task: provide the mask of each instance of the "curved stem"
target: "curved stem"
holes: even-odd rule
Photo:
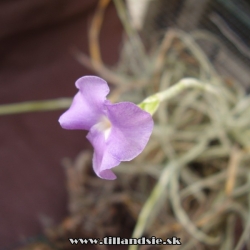
[[[201,82],[198,80],[194,78],[184,78],[177,83],[166,90],[161,92],[156,93],[155,95],[159,98],[160,102],[168,100],[174,97],[180,93],[184,90],[189,88],[193,88],[198,89],[209,92],[213,94],[218,95],[218,90],[214,87],[212,85]]]
[[[105,9],[106,9],[110,1],[111,0],[99,0],[98,6],[93,18],[90,29],[89,34],[89,47],[91,58],[94,61],[99,64],[103,64],[102,61],[99,43],[99,36],[101,28],[103,21]]]
[[[141,102],[138,106],[152,115],[156,112],[159,106],[160,102],[166,101],[176,96],[186,89],[191,88],[197,89],[211,93],[217,96],[217,99],[220,100],[220,95],[222,95],[217,87],[213,86],[213,85],[202,82],[197,79],[193,78],[184,78],[172,86],[165,90],[148,97]],[[222,107],[226,108],[225,107],[224,103],[221,103]]]

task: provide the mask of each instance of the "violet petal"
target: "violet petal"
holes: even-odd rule
[[[107,109],[107,115],[112,125],[111,133],[107,141],[107,147],[106,151],[113,155],[115,158],[121,161],[130,161],[142,152],[146,145],[152,132],[154,123],[151,115],[141,109],[133,103],[127,102],[121,102],[119,103],[106,105]]]
[[[106,81],[98,77],[92,76],[86,76],[81,78],[76,81],[76,87],[80,90],[75,96],[72,103],[70,108],[64,113],[63,113],[59,119],[59,122],[63,128],[68,129],[80,129],[89,130],[93,125],[97,123],[100,118],[104,113],[104,102],[108,93],[109,93],[109,88]]]
[[[103,161],[103,157],[105,154],[106,148],[106,144],[105,137],[103,131],[99,130],[97,125],[96,125],[91,128],[91,129],[87,136],[87,138],[91,143],[94,148],[93,163],[93,168],[97,176],[101,178],[111,180],[116,179],[116,178],[115,174],[109,169],[118,165],[119,165],[120,161],[118,161],[110,155],[109,154],[108,165],[107,167]]]
[[[98,124],[92,127],[87,137],[94,147],[94,153],[93,164],[94,170],[99,177],[106,179],[114,179],[115,176],[110,169],[118,165],[122,161],[130,161],[143,151],[148,141],[153,129],[153,121],[150,114],[140,109],[139,107],[132,103],[124,102],[113,104],[106,102],[105,105],[107,109],[107,116],[111,124],[111,128],[109,136],[105,139],[105,131],[101,131]]]

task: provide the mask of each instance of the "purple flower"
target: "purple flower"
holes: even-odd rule
[[[109,88],[106,81],[98,77],[92,76],[86,76],[76,80],[76,86],[79,90],[74,98],[70,108],[59,118],[60,125],[65,129],[77,129],[90,130],[86,137],[94,147],[93,164],[94,171],[100,178],[112,180],[116,178],[115,174],[110,170],[120,164],[121,161],[130,161],[142,152],[148,141],[153,129],[153,121],[151,115],[141,109],[133,103],[127,102],[122,102],[113,104],[105,98],[109,92]]]

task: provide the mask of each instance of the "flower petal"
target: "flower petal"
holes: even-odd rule
[[[80,129],[89,130],[93,125],[97,123],[97,122],[104,113],[104,104],[106,97],[109,92],[109,88],[106,81],[98,77],[92,76],[84,76],[76,81],[76,87],[80,90],[75,96],[72,103],[70,108],[59,118],[59,122],[63,128],[68,129]]]
[[[97,175],[102,178],[111,180],[117,178],[110,169],[119,165],[121,161],[127,161],[131,160],[141,153],[148,141],[153,129],[153,120],[150,114],[142,110],[133,103],[125,102],[115,104],[111,104],[108,102],[104,102],[107,109],[107,114],[108,118],[111,123],[111,130],[108,138],[105,138],[105,131],[101,130],[99,124],[92,127],[87,137],[94,147],[93,168]]]
[[[130,161],[142,152],[146,145],[152,132],[153,128],[153,120],[150,114],[143,110],[133,103],[127,102],[123,102],[115,104],[105,104],[107,108],[107,115],[112,125],[111,131],[108,139],[106,142],[106,149],[104,157],[105,158],[110,154],[114,158],[120,161]]]
[[[87,136],[87,138],[91,143],[94,148],[93,163],[93,168],[97,176],[101,178],[111,180],[116,179],[116,178],[115,174],[109,169],[118,165],[119,165],[120,161],[118,161],[114,158],[112,156],[108,159],[106,158],[105,162],[103,161],[106,149],[106,144],[105,137],[103,131],[99,130],[98,125],[94,125],[91,129]]]

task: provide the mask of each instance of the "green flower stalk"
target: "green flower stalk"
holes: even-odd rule
[[[142,102],[138,105],[138,106],[152,115],[156,112],[161,102],[166,101],[176,96],[186,89],[191,88],[199,89],[213,94],[218,96],[218,90],[217,92],[216,88],[209,84],[205,84],[201,82],[194,78],[184,78],[174,85],[164,91],[160,92],[148,97]]]

